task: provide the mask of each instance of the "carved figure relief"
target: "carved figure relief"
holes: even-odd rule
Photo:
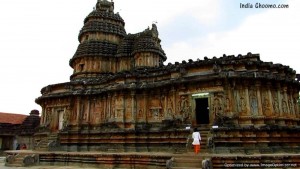
[[[283,113],[288,113],[288,107],[287,103],[283,98],[282,103],[282,109]]]
[[[224,105],[225,107],[225,112],[227,113],[231,111],[231,102],[229,98],[226,98],[225,101]]]
[[[263,111],[265,115],[270,115],[268,114],[270,111],[270,103],[267,97],[264,97],[263,100],[263,106],[262,104]]]
[[[279,104],[278,99],[279,98],[275,97],[274,96],[273,107],[275,113],[279,113],[280,112],[279,108]]]
[[[51,124],[52,120],[53,116],[52,118],[52,113],[51,108],[47,108],[46,113],[46,117],[45,126],[49,126]]]
[[[150,103],[150,108],[148,116],[149,118],[153,118],[153,119],[157,120],[161,118],[162,105],[161,100],[159,97],[160,96],[155,96],[153,97],[152,98],[152,99]]]
[[[244,91],[241,91],[240,93],[240,97],[238,101],[238,111],[241,113],[245,113],[247,109],[246,108],[246,104],[245,95]]]
[[[105,115],[103,109],[100,114],[100,117],[101,115],[100,121],[103,121],[105,119]]]
[[[138,112],[138,116],[137,114],[138,119],[142,119],[143,117],[143,110],[140,109]]]
[[[138,119],[142,119],[144,116],[143,112],[144,113],[145,102],[144,104],[144,99],[140,99],[142,100],[138,101],[138,105],[137,109],[138,109],[137,117]]]
[[[88,104],[83,104],[83,111],[82,120],[85,122],[87,122],[88,118],[88,113],[87,106],[84,106]]]
[[[111,115],[110,113],[111,117],[112,118],[116,118],[115,109],[115,104],[116,106],[115,102],[116,98],[115,96],[112,97],[111,106]]]
[[[121,118],[123,115],[123,109],[124,111],[123,104],[123,100],[122,96],[119,96],[116,101],[116,110],[117,108],[116,112],[117,110],[116,115],[117,118]]]
[[[100,113],[102,105],[101,107],[101,102],[102,101],[98,100],[94,103],[94,115],[93,120],[95,123],[99,123],[100,121]]]
[[[219,114],[223,114],[223,109],[222,104],[219,97],[215,97],[213,103],[213,112],[214,118]]]
[[[132,116],[132,98],[127,98],[126,107],[126,118],[131,118]]]
[[[255,93],[257,92],[254,90],[250,90],[250,107],[251,115],[253,116],[257,116],[258,114],[258,100]]]
[[[297,115],[298,107],[297,99],[294,99],[294,109],[295,115],[299,117],[299,111]]]
[[[69,123],[70,118],[69,120],[70,116],[70,106],[68,106],[67,105],[66,110],[64,114],[63,121],[63,128],[67,127]]]
[[[293,103],[291,99],[289,99],[288,102],[290,113],[292,115],[294,115],[294,108]]]
[[[190,109],[189,103],[187,99],[187,96],[182,96],[180,97],[179,106],[179,111],[183,121],[185,121],[189,119],[190,118],[189,111],[189,107]]]
[[[174,99],[170,98],[168,100],[167,106],[168,104],[167,108],[168,106],[167,111],[167,118],[170,119],[174,119],[174,115],[173,104],[173,100]]]

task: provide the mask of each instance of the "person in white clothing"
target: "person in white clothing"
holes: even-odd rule
[[[198,154],[200,152],[200,148],[201,136],[199,131],[197,131],[197,128],[195,128],[193,133],[192,134],[193,141],[192,144],[194,146],[194,150],[195,154]]]

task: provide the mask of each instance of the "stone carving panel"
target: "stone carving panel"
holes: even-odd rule
[[[123,95],[119,96],[117,96],[116,99],[116,111],[115,109],[116,113],[116,118],[122,118],[123,116],[124,111],[124,107],[123,102],[124,102]]]
[[[275,114],[279,115],[280,113],[279,103],[278,98],[276,91],[274,91],[272,92],[273,104],[273,109]]]
[[[175,114],[174,110],[174,106],[173,102],[174,104],[174,100],[173,96],[169,96],[167,100],[168,100],[167,103],[167,109],[166,118],[169,119],[174,119],[174,114]]]
[[[69,125],[70,119],[70,113],[71,109],[70,111],[70,106],[67,106],[64,113],[63,120],[63,128],[67,127]]]
[[[294,109],[293,100],[290,98],[288,101],[289,111],[290,109],[290,115],[294,115]]]
[[[216,116],[223,115],[224,113],[224,109],[223,105],[222,96],[220,94],[216,93],[215,92],[213,99],[213,105],[212,103],[213,110],[213,117],[215,120]]]
[[[45,126],[50,126],[52,122],[53,116],[52,109],[48,107],[46,110],[46,111],[45,115],[46,113]]]
[[[256,93],[257,93],[255,89],[251,89],[249,90],[249,94],[250,108],[251,116],[257,116],[258,114],[258,101]]]
[[[224,109],[227,115],[228,114],[231,112],[231,108],[232,104],[230,98],[228,97],[226,97],[224,105]]]
[[[130,97],[129,96],[126,100],[126,116],[125,114],[126,118],[127,119],[131,119],[132,117],[132,98]]]
[[[93,119],[92,118],[93,123],[99,124],[100,122],[101,116],[100,116],[102,108],[102,104],[100,99],[96,99],[98,100],[95,100],[94,104],[94,108]]]
[[[115,105],[116,101],[116,96],[112,96],[111,105],[111,111],[110,118],[111,118],[115,119],[116,117],[116,112],[115,108],[116,104]]]
[[[263,91],[262,98],[262,106],[263,114],[267,116],[270,116],[271,114],[271,106],[270,101],[268,95],[269,94],[265,91],[264,93]]]
[[[247,109],[246,105],[247,106],[246,102],[246,98],[244,90],[239,90],[239,97],[237,101],[238,105],[238,112],[242,114],[246,114]]]
[[[149,109],[148,118],[152,120],[161,120],[163,117],[162,109],[163,111],[162,103],[161,99],[159,95],[156,95],[151,97],[152,99],[150,101],[150,105]]]
[[[181,120],[185,122],[189,120],[190,120],[190,106],[189,102],[188,97],[187,95],[183,95],[180,97],[179,104],[178,102],[180,117],[183,119]]]
[[[140,121],[143,119],[144,119],[145,115],[144,114],[144,108],[146,107],[144,99],[144,95],[139,95],[141,96],[137,96],[137,120]]]
[[[282,99],[282,112],[286,115],[288,112],[288,105],[286,100],[284,99]]]

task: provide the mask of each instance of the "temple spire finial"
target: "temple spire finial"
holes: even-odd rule
[[[109,12],[113,12],[114,10],[114,2],[111,0],[112,1],[102,0],[98,0],[96,6],[96,10]]]

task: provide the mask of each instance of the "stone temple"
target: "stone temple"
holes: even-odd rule
[[[246,55],[214,57],[166,64],[167,57],[160,44],[159,34],[155,24],[141,32],[134,34],[127,34],[124,28],[125,22],[119,14],[114,12],[114,3],[106,0],[98,0],[95,8],[84,20],[84,24],[78,36],[79,45],[69,64],[74,70],[69,82],[49,85],[42,88],[40,97],[35,100],[42,108],[41,124],[35,135],[35,150],[58,150],[68,152],[87,152],[91,151],[112,152],[182,152],[191,151],[189,139],[191,129],[196,128],[200,129],[202,134],[202,150],[212,153],[244,153],[242,154],[288,152],[295,153],[300,152],[300,141],[299,130],[300,118],[298,98],[300,86],[299,77],[293,69],[288,66],[261,61],[259,54],[246,53]]]

